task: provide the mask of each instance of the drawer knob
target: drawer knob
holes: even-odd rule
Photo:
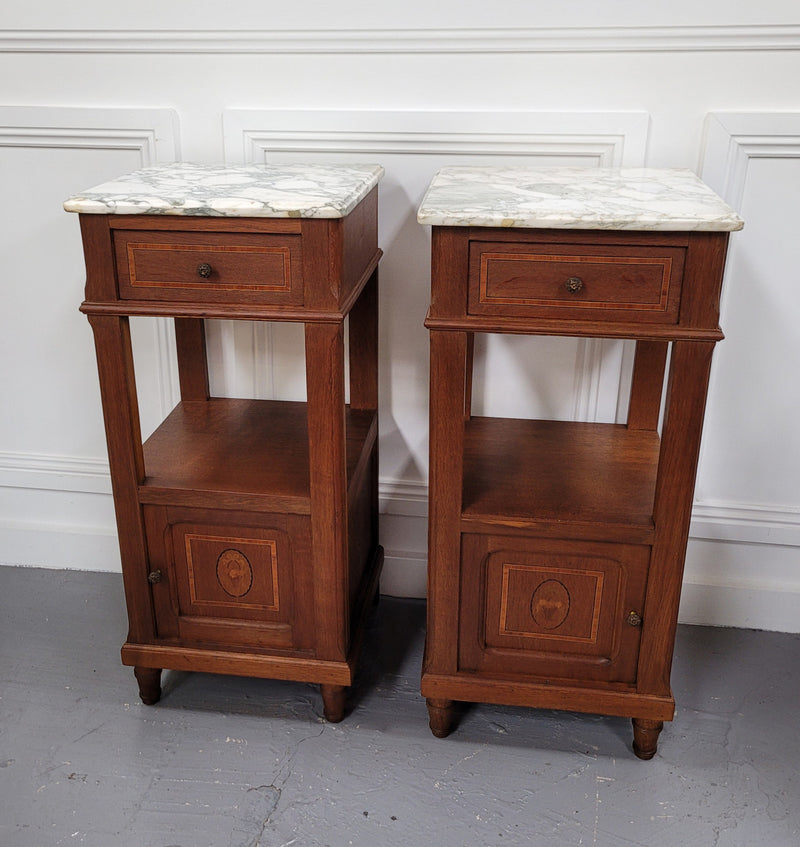
[[[207,263],[202,263],[197,267],[197,272],[199,276],[205,279],[210,278],[213,269],[211,265]]]
[[[633,627],[641,627],[643,620],[640,614],[635,611],[631,611],[628,615],[626,620],[629,625]]]
[[[159,569],[153,571],[148,574],[148,582],[152,584],[156,584],[161,582],[163,577],[162,571]]]
[[[582,289],[584,284],[581,278],[573,276],[567,279],[565,283],[565,287],[567,291],[573,294],[580,292]]]

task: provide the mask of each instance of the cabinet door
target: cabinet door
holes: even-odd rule
[[[145,507],[145,517],[152,570],[159,571],[152,592],[158,638],[187,645],[210,644],[227,647],[304,649],[313,647],[313,605],[311,599],[308,546],[310,530],[307,518],[288,515],[269,515],[167,507]]]
[[[638,659],[641,615],[645,592],[650,547],[616,544],[574,542],[498,536],[463,535],[460,610],[459,670],[499,676],[523,674],[540,681],[562,680],[635,684]]]

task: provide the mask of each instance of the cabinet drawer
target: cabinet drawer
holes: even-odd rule
[[[600,321],[630,321],[656,323],[677,323],[685,248],[638,246],[487,242],[473,241],[470,245],[470,277],[467,312],[477,315],[502,315]]]
[[[461,613],[459,648],[459,669],[491,674],[520,674],[536,679],[566,679],[626,683],[635,683],[641,629],[627,621],[631,612],[641,615],[645,593],[650,547],[630,545],[557,541],[539,539],[464,535],[462,541]]]
[[[197,232],[150,232],[119,230],[113,235],[120,297],[124,299],[196,302],[247,302],[278,305],[297,305],[303,302],[301,235]]]
[[[308,558],[303,549],[310,543],[308,519],[293,516],[265,515],[155,506],[144,509],[151,574],[157,573],[151,588],[159,639],[176,640],[184,644],[212,643],[224,647],[302,648],[311,646],[312,609],[301,609],[297,598],[308,597],[309,576],[303,564]]]

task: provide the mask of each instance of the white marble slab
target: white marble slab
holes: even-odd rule
[[[423,224],[442,226],[470,226],[663,231],[734,231],[742,228],[743,220],[688,169],[618,169],[487,167],[453,166],[441,169],[433,179],[418,211],[418,221]]]
[[[338,218],[346,216],[380,180],[385,170],[379,165],[298,164],[225,166],[173,163],[143,169],[79,193],[64,202],[64,208],[71,212],[102,214],[130,214],[201,216],[295,218]]]

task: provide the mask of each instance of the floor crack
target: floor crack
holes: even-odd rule
[[[269,806],[261,824],[260,830],[249,847],[262,847],[262,840],[269,825],[274,822],[274,816],[280,801],[284,787],[293,774],[293,763],[297,756],[300,746],[307,741],[317,739],[325,732],[326,727],[323,723],[319,732],[304,736],[297,741],[287,753],[277,770],[276,775],[272,782],[268,785],[251,788],[247,791],[268,792],[272,792]]]

